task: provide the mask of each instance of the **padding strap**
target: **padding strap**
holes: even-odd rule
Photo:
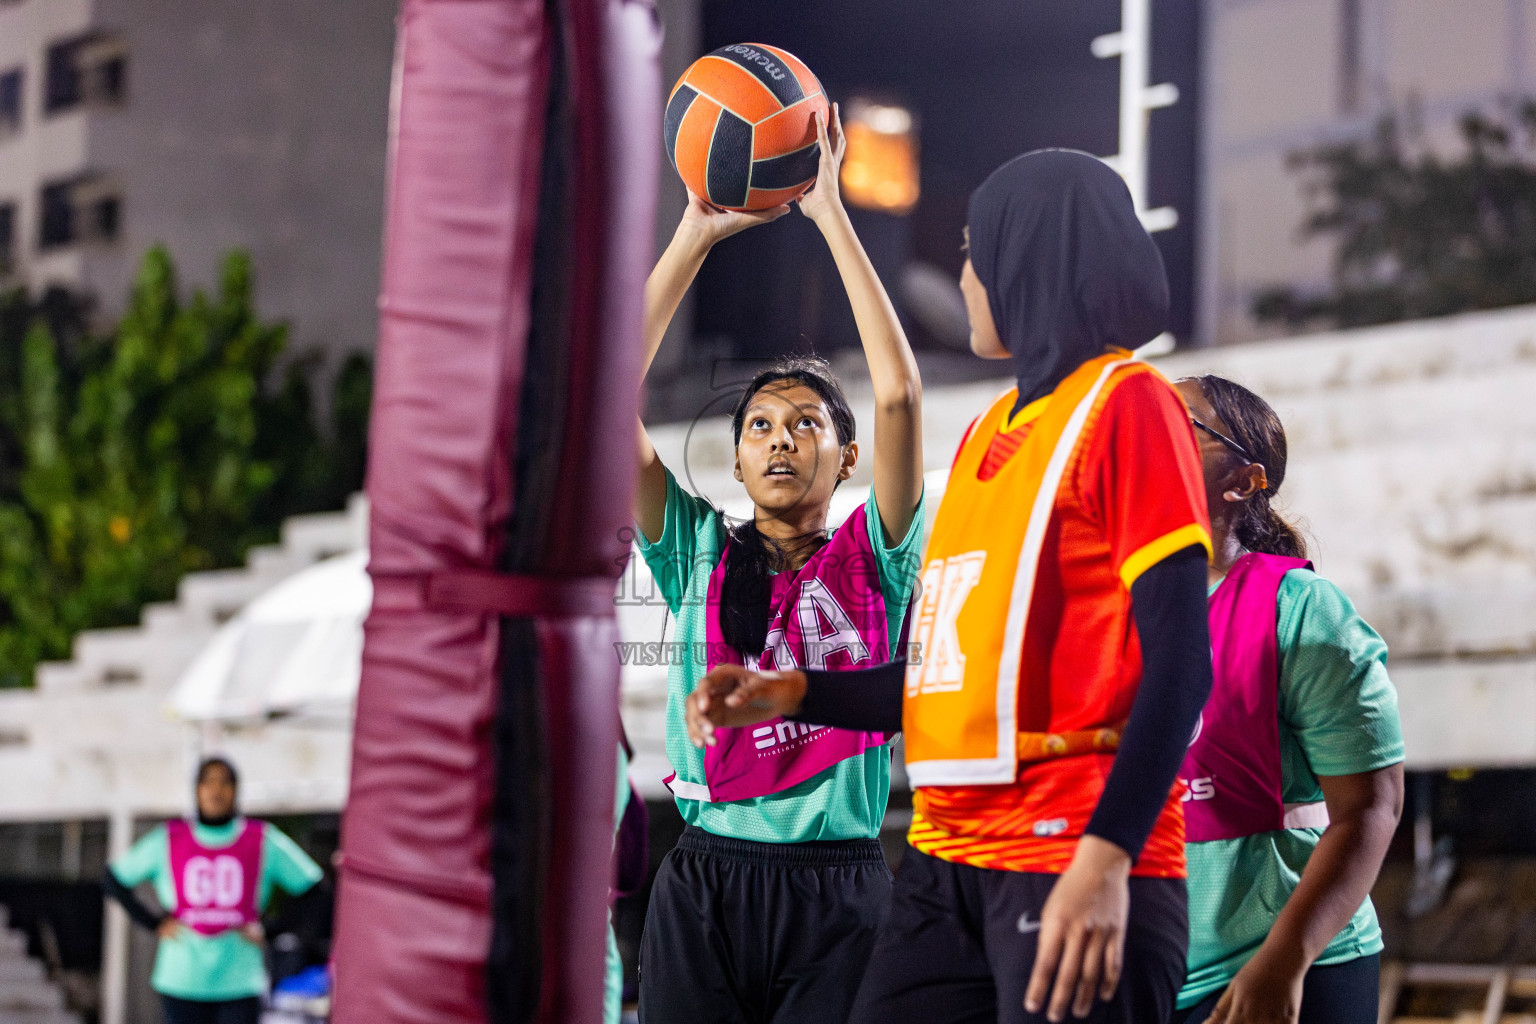
[[[458,569],[409,574],[373,574],[374,609],[386,611],[409,611],[424,610],[493,612],[504,616],[539,618],[568,617],[599,617],[613,615],[616,578],[607,576],[560,577],[502,573],[477,569]]]
[[[341,853],[337,859],[337,866],[342,873],[368,878],[376,881],[473,907],[482,907],[488,904],[491,896],[490,878],[471,880],[451,878],[386,865],[349,853]]]

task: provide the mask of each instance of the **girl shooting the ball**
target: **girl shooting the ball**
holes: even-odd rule
[[[640,955],[640,1017],[649,1022],[838,1022],[846,1016],[889,899],[890,879],[877,838],[891,781],[888,733],[771,720],[757,729],[723,730],[709,752],[688,743],[683,707],[696,678],[719,665],[842,670],[889,660],[917,574],[923,515],[919,375],[899,321],[843,209],[837,183],[844,142],[835,107],[831,125],[816,115],[819,160],[813,187],[798,203],[826,239],[847,292],[868,363],[874,399],[873,483],[868,500],[834,531],[826,523],[834,489],[853,474],[861,454],[847,400],[823,360],[786,359],[748,382],[734,411],[735,473],[754,505],[751,518],[734,526],[704,499],[686,492],[658,458],[642,424],[639,430],[638,544],[677,623],[676,639],[689,654],[669,669],[666,747],[675,772],[668,782],[687,826],[679,844],[664,860],[653,886]],[[683,295],[715,242],[788,213],[788,205],[758,212],[721,211],[690,193],[689,206],[646,287],[647,368]]]
[[[1198,454],[1184,404],[1169,383],[1130,353],[1164,329],[1169,297],[1162,261],[1117,173],[1088,154],[1052,149],[1023,155],[995,171],[971,197],[968,221],[969,254],[961,277],[977,355],[1012,361],[1017,383],[977,418],[963,440],[929,541],[911,639],[922,660],[834,675],[806,669],[764,674],[733,665],[715,668],[688,703],[693,739],[709,750],[721,725],[742,727],[769,713],[852,727],[903,729],[915,811],[893,897],[851,1017],[858,1024],[911,1020],[937,1024],[1085,1019],[1104,1024],[1163,1024],[1175,1006],[1188,938],[1183,831],[1176,773],[1210,687],[1211,667],[1204,595],[1209,536]]]

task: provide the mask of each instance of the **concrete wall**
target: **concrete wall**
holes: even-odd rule
[[[39,184],[76,173],[86,164],[86,115],[78,110],[51,116],[43,115],[46,41],[76,36],[91,26],[92,0],[29,0],[0,6],[0,73],[20,66],[23,70],[23,104],[21,128],[13,134],[0,136],[0,202],[17,204],[15,256],[20,270],[17,280],[35,289],[54,281],[76,282],[81,274],[81,255],[76,252],[59,252],[40,256],[36,254],[39,226]]]
[[[397,4],[382,2],[336,4],[294,0],[95,0],[94,25],[126,39],[129,58],[127,102],[120,109],[92,111],[88,117],[88,165],[120,181],[123,194],[122,235],[115,245],[85,251],[83,278],[110,309],[120,305],[144,249],[155,243],[168,243],[185,280],[202,285],[216,284],[219,259],[231,247],[249,248],[257,270],[258,299],[263,315],[294,321],[292,348],[320,347],[334,353],[373,348],[376,332],[389,92]]]
[[[1368,131],[1385,111],[1421,110],[1426,139],[1448,158],[1459,152],[1455,121],[1469,109],[1490,109],[1504,97],[1536,94],[1536,0],[1212,0],[1206,6],[1205,82],[1208,105],[1203,143],[1205,221],[1199,262],[1200,334],[1207,341],[1230,343],[1275,336],[1282,329],[1258,325],[1248,313],[1254,292],[1280,284],[1318,291],[1328,285],[1333,247],[1326,241],[1303,242],[1297,235],[1307,209],[1296,178],[1286,167],[1287,154],[1321,142],[1356,137]],[[1356,12],[1353,30],[1346,27],[1352,10]]]
[[[290,351],[319,348],[333,355],[372,348],[376,334],[389,95],[396,3],[317,4],[303,0],[206,0],[19,0],[0,6],[0,72],[21,63],[26,67],[23,129],[0,139],[0,200],[19,203],[17,280],[35,289],[54,283],[81,285],[94,293],[105,316],[119,312],[146,247],[167,244],[187,284],[216,286],[220,259],[232,247],[248,248],[256,262],[259,306],[264,315],[294,323]],[[109,106],[85,104],[56,115],[43,116],[44,62],[48,45],[90,31],[117,37],[127,48],[127,87],[124,101]],[[97,175],[122,197],[118,238],[38,252],[38,194],[43,183],[84,174]]]

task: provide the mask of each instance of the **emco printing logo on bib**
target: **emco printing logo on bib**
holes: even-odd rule
[[[788,721],[781,721],[775,724],[761,726],[753,729],[752,734],[755,748],[759,751],[776,754],[807,741],[815,734],[828,727]]]

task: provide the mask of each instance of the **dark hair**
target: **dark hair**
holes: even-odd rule
[[[1232,381],[1213,374],[1188,378],[1199,386],[1204,396],[1233,437],[1266,472],[1267,486],[1249,500],[1235,530],[1238,541],[1249,551],[1299,558],[1306,558],[1306,545],[1298,530],[1272,508],[1271,501],[1285,479],[1288,453],[1287,441],[1283,425],[1273,408],[1261,396]]]
[[[228,774],[231,784],[237,788],[239,784],[239,774],[231,762],[222,756],[210,756],[200,761],[195,775],[195,784],[202,784],[209,769],[216,767],[222,767]]]
[[[757,658],[765,647],[768,626],[770,583],[770,571],[782,565],[786,554],[782,545],[760,534],[754,517],[729,529],[727,545],[727,562],[720,603],[720,623],[723,639],[745,657]],[[815,392],[829,409],[839,445],[845,445],[855,439],[855,419],[840,385],[826,360],[817,357],[784,357],[752,378],[746,385],[732,415],[733,443],[739,446],[746,412],[756,394],[771,384],[802,385]]]

